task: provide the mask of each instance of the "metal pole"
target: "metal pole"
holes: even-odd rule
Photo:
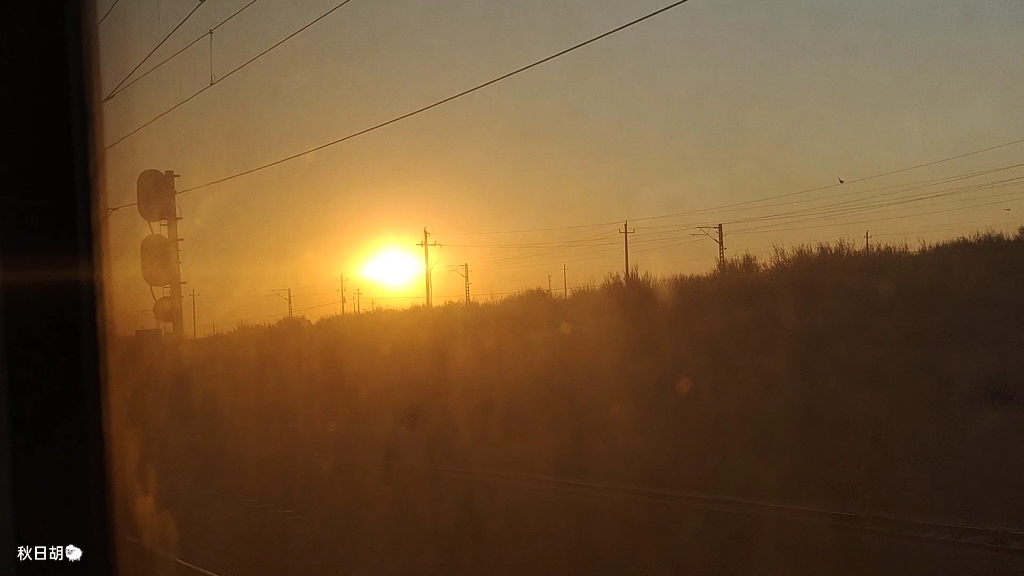
[[[183,336],[183,313],[180,268],[180,238],[178,237],[177,224],[178,219],[176,203],[172,194],[170,212],[167,222],[168,236],[172,244],[175,273],[170,288],[172,301],[175,308],[172,324],[172,333],[176,336]],[[175,175],[174,171],[165,171],[165,175],[169,180],[173,189]]]
[[[432,307],[431,290],[431,278],[429,260],[428,232],[426,227],[423,228],[423,240],[422,244],[424,249],[425,273],[425,303],[428,308]]]
[[[725,252],[723,230],[723,226],[720,222],[717,227],[718,234],[719,254],[719,266],[724,267],[725,263],[724,250]]]

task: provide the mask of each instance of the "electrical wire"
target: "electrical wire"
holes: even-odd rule
[[[103,100],[104,103],[110,100],[137,82],[141,80],[177,56],[184,52],[232,19],[257,2],[259,0],[252,0],[214,26],[208,32],[201,35],[185,46],[172,54],[142,74],[136,77],[126,84],[115,90]]]
[[[116,5],[118,4],[119,0],[114,0],[104,15],[101,17],[97,23],[97,26],[101,25],[103,22],[110,14]]]
[[[511,71],[485,82],[414,110],[369,127],[295,154],[249,169],[186,189],[178,193],[184,193],[206,188],[272,167],[338,144],[422,113],[480,90],[565,55],[666,12],[685,3],[690,0],[678,0],[670,4],[610,30],[536,61]]]
[[[706,209],[655,216],[636,218],[635,221],[644,221],[704,213],[712,211],[754,204],[761,202],[795,196],[813,192],[831,189],[841,186],[867,181],[960,159],[987,152],[1019,144],[1024,143],[1024,138],[994,146],[899,169],[876,174],[852,180],[848,180],[841,184],[833,184],[747,201],[724,205]]]
[[[344,0],[326,12],[276,43],[225,74],[212,83],[206,86],[134,129],[105,147],[108,150],[143,129],[190,101],[201,94],[217,85],[235,73],[246,67],[268,53],[350,2],[352,0]],[[178,192],[182,193],[192,190],[188,189]]]
[[[193,15],[205,2],[201,0],[164,38],[128,73],[114,88],[104,101],[108,100],[114,92],[124,84],[150,57]]]
[[[994,189],[1014,185],[1015,181],[1006,183],[998,183],[962,188],[922,197],[918,197],[896,201],[892,201],[883,205],[846,209],[827,214],[815,214],[805,218],[772,224],[743,228],[738,231],[747,231],[768,229],[774,226],[819,220],[826,217],[833,217],[853,214],[872,213],[878,213],[877,208],[888,208],[914,202],[926,200],[990,188]],[[1021,193],[1019,191],[1005,194],[992,196],[985,196],[978,199],[986,199],[996,197],[1006,197]],[[880,210],[881,214],[888,211]],[[1015,179],[1019,184],[1019,179]],[[965,209],[970,207],[962,207]]]

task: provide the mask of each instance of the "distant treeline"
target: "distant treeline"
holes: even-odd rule
[[[599,483],[667,488],[850,511],[1021,527],[1024,519],[1024,228],[1013,237],[991,234],[913,249],[878,245],[868,253],[845,242],[780,250],[765,261],[745,255],[706,275],[666,278],[616,275],[563,299],[538,290],[490,304],[425,308],[326,318],[313,324],[299,318],[178,344],[126,340],[111,344],[112,433],[137,438],[141,456],[119,467],[173,517],[188,499],[189,486],[208,486],[308,511],[319,533],[330,533],[339,553],[372,573],[375,565],[358,551],[387,545],[416,559],[390,558],[394,570],[425,573],[438,562],[480,567],[446,546],[451,540],[487,550],[527,512],[525,501],[495,511],[471,488],[455,497],[440,487],[432,470],[455,467],[540,474]],[[551,503],[548,524],[574,530],[565,510]],[[660,521],[649,532],[633,527],[638,538],[663,538]],[[122,500],[122,514],[138,506]]]

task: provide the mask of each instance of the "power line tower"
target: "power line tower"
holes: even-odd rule
[[[718,263],[719,269],[723,269],[725,264],[725,253],[723,225],[719,223],[716,227],[706,226],[699,227],[697,228],[699,232],[695,234],[691,234],[691,236],[699,236],[703,235],[708,237],[717,243],[719,248]],[[710,232],[717,230],[717,237]]]
[[[425,303],[428,308],[432,307],[432,295],[431,274],[431,270],[429,258],[429,246],[440,246],[437,242],[428,243],[429,232],[425,226],[423,232],[423,241],[416,245],[422,246],[424,250],[425,272]]]
[[[631,231],[628,226],[628,220],[625,220],[623,228],[619,230],[619,233],[624,235],[624,261],[626,278],[628,279],[631,274],[629,266],[629,252],[628,239],[629,235],[635,233],[635,229]]]
[[[345,280],[343,274],[339,276],[339,295],[340,311],[341,315],[345,315],[345,306],[346,300],[345,295],[344,282]]]
[[[288,304],[288,317],[291,318],[293,313],[292,300],[292,291],[291,287],[286,289],[282,289],[272,290],[273,293],[286,300]]]
[[[178,237],[177,223],[181,219],[177,214],[175,179],[179,176],[172,171],[149,169],[141,172],[137,179],[137,208],[141,217],[149,223],[157,222],[167,227],[167,237],[155,232],[143,239],[141,246],[141,264],[142,276],[150,287],[170,288],[169,296],[154,297],[153,313],[159,322],[171,323],[173,335],[184,337],[182,296],[180,268],[180,243],[182,239]]]
[[[464,278],[465,290],[465,305],[468,306],[471,300],[470,295],[470,280],[468,263],[464,263],[462,266],[454,265],[449,265],[449,269],[457,273]],[[462,271],[458,270],[462,267]]]

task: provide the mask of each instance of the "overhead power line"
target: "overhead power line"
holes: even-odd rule
[[[881,219],[878,214],[891,213],[906,204],[938,199],[974,191],[987,190],[1016,185],[1024,178],[1016,177],[920,194],[907,198],[879,201],[874,198],[891,194],[883,194],[861,199],[861,205],[850,205],[849,201],[816,207],[812,209],[740,220],[735,222],[755,223],[770,220],[778,220],[773,223],[745,228],[735,231],[741,234],[760,232],[786,231],[838,226],[850,224],[842,221],[816,226],[792,226],[807,222],[821,222],[826,219],[841,218],[852,216],[870,217],[870,220],[860,220],[860,223],[907,218],[915,216],[963,210],[997,204],[1001,202],[990,202],[977,206],[978,201],[984,202],[1000,198],[1020,196],[1020,192],[978,198],[972,205],[955,207],[938,211],[913,212]],[[607,247],[612,244],[596,238],[585,238],[578,241],[551,244],[547,249],[530,253],[490,259],[487,264],[478,269],[482,271],[522,268],[532,268],[559,262],[552,257],[557,253],[563,259],[584,256],[597,259],[613,257],[615,250]],[[687,244],[691,241],[690,234],[680,234],[684,229],[640,234],[635,243],[640,246],[630,253],[640,253],[667,249]],[[917,186],[897,192],[907,192],[921,188]],[[947,178],[946,182],[963,178]],[[962,202],[954,198],[947,202]]]
[[[845,211],[860,210],[900,204],[928,199],[1006,184],[1010,184],[1024,180],[1024,175],[990,182],[985,182],[951,188],[937,192],[933,191],[921,193],[905,198],[874,201],[880,198],[922,189],[931,186],[913,187],[902,190],[850,200],[784,212],[736,219],[723,222],[727,224],[734,224],[783,219],[813,215],[826,216]]]
[[[644,217],[630,218],[636,221],[645,221],[685,216],[698,216],[704,214],[716,214],[741,210],[750,210],[820,201],[820,198],[801,199],[756,206],[751,205],[773,200],[825,190],[841,186],[838,184],[801,190],[744,202],[722,205],[691,211]],[[879,187],[849,192],[829,197],[831,199],[862,195],[874,192],[896,190],[888,193],[874,195],[869,198],[895,194],[926,187],[1017,168],[1024,166],[1021,162],[993,168],[900,184],[891,184]],[[845,185],[872,180],[883,177],[939,164],[1023,143],[1024,138],[940,159],[847,181]],[[466,232],[439,232],[438,235],[459,235],[508,234],[553,231],[615,225],[619,222],[607,222],[596,224],[491,232],[480,231]],[[655,226],[645,226],[644,230],[658,228],[679,231],[689,229],[691,225],[666,224]],[[766,216],[748,218],[738,218],[728,223],[745,222]],[[807,210],[816,210],[823,207],[818,205]]]
[[[199,90],[185,99],[162,112],[105,147],[109,149],[145,128],[216,85],[278,47],[350,2],[352,0],[344,0],[321,15],[250,59],[226,73],[215,81]]]
[[[114,88],[104,101],[108,100],[114,92],[115,93],[159,48],[204,4],[204,0],[200,0],[198,4],[145,56]]]
[[[400,115],[375,125],[298,153],[246,170],[180,191],[184,193],[205,188],[266,169],[338,144],[422,113],[485,88],[572,52],[666,12],[685,3],[690,0],[677,0],[677,1],[596,36],[485,82],[412,111]]]
[[[211,28],[210,31],[201,35],[151,68],[114,91],[104,99],[105,103],[116,96],[161,67],[168,62],[187,50],[232,19],[257,2],[259,0],[252,0]]]
[[[961,173],[955,175],[887,185],[831,195],[826,198],[832,200],[854,196],[859,196],[863,199],[906,192],[913,190],[1008,170],[1024,166],[1022,163],[1015,164],[971,172]],[[805,204],[822,201],[824,198],[803,198],[748,207],[717,209],[707,209],[717,216],[729,212],[742,212],[799,204]],[[665,224],[652,226],[644,226],[644,230],[664,229],[669,230],[679,230],[682,225],[678,224]],[[708,220],[708,216],[701,216],[699,220],[693,221],[702,223]],[[866,195],[875,192],[883,192],[882,194]],[[807,210],[821,208],[810,206]]]
[[[603,222],[595,224],[588,224],[570,225],[570,227],[540,228],[525,230],[506,230],[495,232],[442,232],[434,233],[438,236],[459,236],[501,234],[526,234],[538,232],[555,232],[565,230],[571,230],[585,228],[589,228],[606,227],[606,225],[618,225],[618,220],[610,222]]]
[[[831,228],[842,225],[847,226],[857,224],[871,224],[881,221],[886,221],[903,219],[913,217],[930,215],[968,210],[1005,204],[1006,200],[1001,198],[1000,200],[967,206],[958,206],[944,209],[921,212],[917,212],[888,217],[867,219],[858,221],[826,224],[805,226],[801,227],[769,230],[765,230],[761,227],[742,229],[731,233],[737,235],[754,233],[796,231],[812,229]]]
[[[114,0],[110,6],[104,14],[98,21],[97,26],[103,23],[103,22],[110,14],[116,5],[118,4],[119,0]]]
[[[988,230],[992,230],[1000,227],[1013,226],[1013,225],[1020,226],[1021,220],[1018,218],[993,221],[991,220],[978,220],[948,224],[933,225],[907,230],[900,228],[883,229],[878,232],[872,232],[872,236],[881,237],[906,236],[914,234],[930,233],[951,232],[961,231],[966,227],[980,225],[986,225]],[[976,232],[981,230],[979,228],[975,228]]]
[[[893,190],[889,187],[884,192],[853,199],[838,201],[798,210],[731,220],[725,224],[774,222],[754,229],[768,229],[804,221],[890,211],[895,207],[916,202],[928,201],[973,191],[990,189],[1020,182],[1024,177],[1017,177],[921,193],[908,197],[893,199],[885,198],[931,187],[937,184],[947,184],[979,176],[1022,167],[1022,163],[933,180],[923,185],[913,185]],[[546,257],[554,253],[565,255],[581,252],[595,252],[616,242],[604,242],[600,235],[568,240],[558,239],[540,242],[493,244],[445,244],[450,247],[461,247],[528,248],[541,246],[547,249],[501,257],[491,258],[481,270],[515,262],[520,263]],[[663,248],[676,245],[669,242],[688,239],[691,234],[676,235],[691,231],[692,227],[676,227],[670,230],[641,233],[634,244],[645,245],[644,249],[637,252]]]
[[[741,206],[745,206],[762,202],[815,192],[866,181],[897,174],[947,162],[999,149],[1019,144],[1024,143],[1024,138],[981,149],[920,164],[846,181],[842,184],[833,184],[747,201],[698,210],[655,216],[635,218],[636,221],[642,221],[692,215]]]
[[[804,214],[795,214],[774,223],[745,228],[741,230],[758,230],[769,229],[782,225],[789,225],[800,222],[819,221],[826,218],[834,218],[852,214],[863,215],[874,213],[892,212],[887,208],[980,190],[988,190],[1020,184],[1024,177],[1007,180],[962,187],[927,195],[919,195],[911,198],[896,200],[864,206],[839,208],[824,213]],[[985,200],[1018,195],[1022,192],[1018,191],[997,195],[985,196],[976,200]],[[759,221],[755,219],[746,222],[754,222]],[[963,210],[971,206],[962,206]],[[954,203],[961,201],[953,199]],[[937,203],[931,203],[932,207]]]

